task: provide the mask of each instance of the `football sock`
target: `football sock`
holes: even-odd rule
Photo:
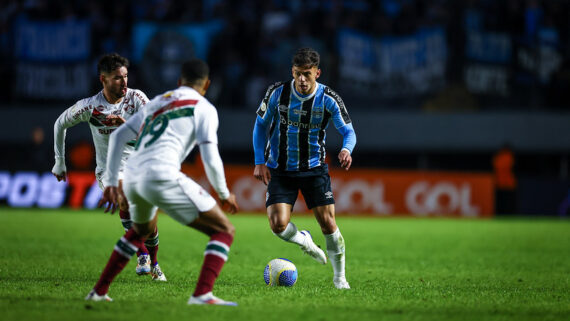
[[[204,254],[204,260],[196,288],[193,294],[195,297],[212,291],[214,283],[220,272],[225,262],[227,261],[230,248],[233,241],[233,236],[230,234],[221,232],[212,235],[206,247]]]
[[[327,250],[330,262],[333,268],[335,278],[336,277],[345,277],[345,243],[338,227],[335,232],[331,234],[324,234],[326,242]]]
[[[275,235],[284,240],[288,242],[290,242],[303,246],[305,245],[305,236],[299,232],[297,228],[293,223],[289,222],[286,228],[283,232],[279,233],[274,233]]]
[[[143,239],[131,228],[116,244],[110,258],[94,288],[95,292],[99,295],[105,295],[108,291],[110,285],[113,280],[125,267],[130,259],[136,252],[143,242]]]
[[[119,214],[121,221],[126,233],[129,229],[131,229],[133,223],[132,222],[129,211],[121,210],[119,210]],[[143,244],[139,249],[137,252],[137,257],[144,254],[148,254],[149,252],[145,245]]]
[[[150,256],[151,264],[153,266],[157,264],[157,254],[159,246],[159,240],[157,228],[155,226],[155,230],[154,233],[149,236],[145,241],[144,244],[146,247]]]

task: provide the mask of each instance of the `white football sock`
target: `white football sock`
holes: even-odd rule
[[[279,233],[273,233],[277,236],[285,241],[297,244],[301,246],[305,245],[305,236],[299,232],[297,228],[293,223],[289,222],[286,228],[283,232]]]
[[[336,278],[345,278],[345,243],[338,227],[335,232],[331,234],[324,234],[326,242],[327,250],[330,262],[333,268],[334,276]]]

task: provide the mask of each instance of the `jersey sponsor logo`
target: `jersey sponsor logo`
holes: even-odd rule
[[[147,98],[146,98],[139,93],[140,92],[134,91],[133,90],[133,95],[139,99],[142,103],[144,105],[148,102]]]
[[[74,120],[78,118],[84,113],[92,108],[91,104],[76,111],[74,109],[73,118]]]
[[[289,110],[288,106],[284,105],[279,105],[278,108],[279,112],[287,112]]]
[[[303,129],[311,129],[320,128],[321,126],[320,124],[316,124],[297,122],[298,121],[287,120],[283,118],[280,118],[280,123],[284,125],[292,126],[297,127]]]
[[[100,134],[107,135],[111,134],[115,129],[116,128],[98,128],[98,131]]]
[[[328,87],[325,87],[324,92],[325,90],[325,95],[326,95],[332,98],[338,105],[343,120],[346,124],[351,123],[351,120],[349,116],[345,105],[343,101],[337,93]]]

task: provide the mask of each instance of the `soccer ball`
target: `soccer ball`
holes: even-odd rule
[[[278,258],[270,261],[266,266],[264,272],[264,279],[266,284],[270,286],[286,286],[290,287],[294,285],[297,281],[298,273],[295,265],[290,261],[286,259],[282,258]]]

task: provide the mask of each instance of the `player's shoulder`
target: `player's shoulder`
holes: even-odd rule
[[[328,86],[323,84],[319,84],[320,88],[319,89],[323,91],[323,97],[327,100],[337,105],[342,108],[346,107],[345,106],[343,101],[339,94]]]
[[[342,100],[339,94],[334,90],[330,87],[324,84],[320,84],[319,82],[320,91],[321,89],[325,95],[330,97],[333,99],[338,100]]]
[[[263,101],[265,104],[269,104],[268,103],[271,98],[273,94],[279,90],[283,90],[282,89],[285,85],[289,83],[289,81],[280,81],[272,84],[267,88]]]
[[[85,112],[89,112],[93,111],[95,107],[101,105],[100,100],[102,96],[102,95],[101,91],[97,94],[89,97],[83,98],[77,101],[72,105],[70,109],[73,114],[75,115],[84,114]]]
[[[289,81],[277,81],[279,82],[275,82],[268,86],[267,92],[273,92],[275,90],[280,88],[285,85],[289,83]]]
[[[137,100],[144,104],[148,103],[149,99],[143,91],[138,89],[128,88],[127,87],[127,91],[126,95],[128,98],[136,101]]]

